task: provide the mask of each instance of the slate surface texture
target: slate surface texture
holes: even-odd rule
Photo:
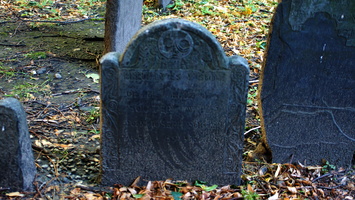
[[[33,183],[36,172],[30,139],[27,124],[25,112],[21,104],[17,99],[11,98],[0,100],[0,167],[1,171],[0,176],[0,187],[6,188],[10,188],[10,191],[29,191],[33,190]]]
[[[273,161],[278,163],[299,162],[311,165],[320,164],[323,158],[333,164],[346,167],[351,165],[355,149],[355,21],[354,17],[355,9],[355,0],[341,0],[337,1],[325,0],[308,0],[304,1],[290,0],[284,0],[279,6],[274,16],[265,65],[263,67],[261,79],[261,90],[262,119],[263,131],[266,135],[268,144],[272,151]]]
[[[213,35],[200,25],[180,19],[169,19],[156,22],[141,29],[131,41],[123,55],[112,53],[105,55],[101,61],[102,65],[102,158],[103,184],[121,183],[126,185],[131,183],[136,177],[141,176],[141,180],[164,180],[170,178],[177,180],[202,180],[214,184],[238,184],[240,180],[243,145],[243,138],[249,69],[245,60],[239,56],[235,56],[227,58],[220,45]]]

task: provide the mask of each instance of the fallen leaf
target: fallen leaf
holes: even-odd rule
[[[173,196],[174,200],[179,200],[182,198],[180,198],[183,194],[179,192],[172,192],[171,195]]]
[[[19,193],[21,192],[10,192],[12,193],[7,193],[6,196],[13,197],[22,197],[26,195]]]
[[[88,78],[94,79],[93,80],[94,83],[99,83],[99,80],[100,76],[98,74],[94,73],[91,73],[84,75]]]
[[[281,168],[281,164],[278,164],[277,170],[276,171],[274,177],[277,178],[280,172]]]
[[[96,134],[98,135],[94,135],[89,138],[89,141],[93,141],[93,140],[101,138],[100,137],[100,135]]]
[[[201,185],[201,188],[206,191],[208,192],[213,190],[217,188],[218,186],[219,185],[215,185],[209,186]]]
[[[292,193],[292,194],[296,194],[297,193],[297,189],[294,187],[287,187],[288,191]]]
[[[73,144],[67,144],[69,145],[63,144],[59,144],[53,143],[52,145],[54,146],[64,148],[62,149],[67,149],[73,146]]]
[[[254,193],[255,192],[250,184],[247,185],[247,189],[250,193]]]
[[[141,198],[146,194],[133,194],[132,196],[135,198]]]
[[[268,200],[278,200],[279,198],[278,197],[279,195],[277,191],[273,196],[269,197]]]
[[[91,193],[88,193],[84,194],[84,195],[86,199],[87,200],[101,200],[104,198],[99,194]]]
[[[73,191],[72,189],[70,193],[76,195],[81,193],[81,189],[79,188],[74,188]]]

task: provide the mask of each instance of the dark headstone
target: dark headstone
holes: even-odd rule
[[[103,184],[121,183],[126,185],[131,183],[136,177],[140,176],[145,180],[163,180],[170,178],[177,180],[201,180],[216,184],[238,184],[240,179],[243,144],[243,136],[248,80],[248,69],[247,62],[242,58],[238,56],[227,58],[218,42],[213,35],[200,25],[188,21],[177,19],[161,20],[140,30],[130,43],[121,57],[118,53],[106,54],[102,60],[102,92],[102,158]]]
[[[105,26],[105,52],[118,52],[122,53],[130,40],[133,36],[139,29],[141,27],[142,9],[142,1],[138,0],[108,0],[106,5]]]
[[[27,191],[32,190],[33,184],[32,186],[36,172],[29,134],[26,119],[26,114],[19,101],[13,98],[8,98],[0,101],[0,167],[1,171],[0,176],[0,187],[6,188],[10,187],[13,190],[23,190]]]
[[[355,149],[355,22],[354,18],[355,0],[309,0],[305,1],[289,0],[283,0],[279,6],[274,17],[271,35],[265,64],[263,69],[261,99],[263,120],[263,129],[266,134],[268,144],[272,151],[273,162],[299,162],[313,165],[320,164],[323,158],[331,163],[341,166],[350,166]]]

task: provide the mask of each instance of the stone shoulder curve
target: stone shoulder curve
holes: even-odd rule
[[[201,25],[197,23],[182,19],[176,18],[171,18],[169,19],[165,19],[154,22],[140,29],[128,44],[124,52],[121,56],[120,61],[126,60],[133,55],[136,48],[141,44],[148,38],[156,37],[156,34],[162,34],[167,31],[171,30],[187,32],[193,37],[197,36],[209,46],[212,51],[213,57],[217,60],[218,66],[223,68],[228,66],[227,57],[222,47],[214,35]],[[202,48],[200,47],[194,47],[197,48]]]

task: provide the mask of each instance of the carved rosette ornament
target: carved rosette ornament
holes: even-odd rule
[[[159,49],[163,56],[164,55],[166,58],[171,59],[180,59],[185,57],[189,55],[193,49],[193,42],[192,38],[187,32],[180,30],[171,30],[164,32],[159,39]]]

